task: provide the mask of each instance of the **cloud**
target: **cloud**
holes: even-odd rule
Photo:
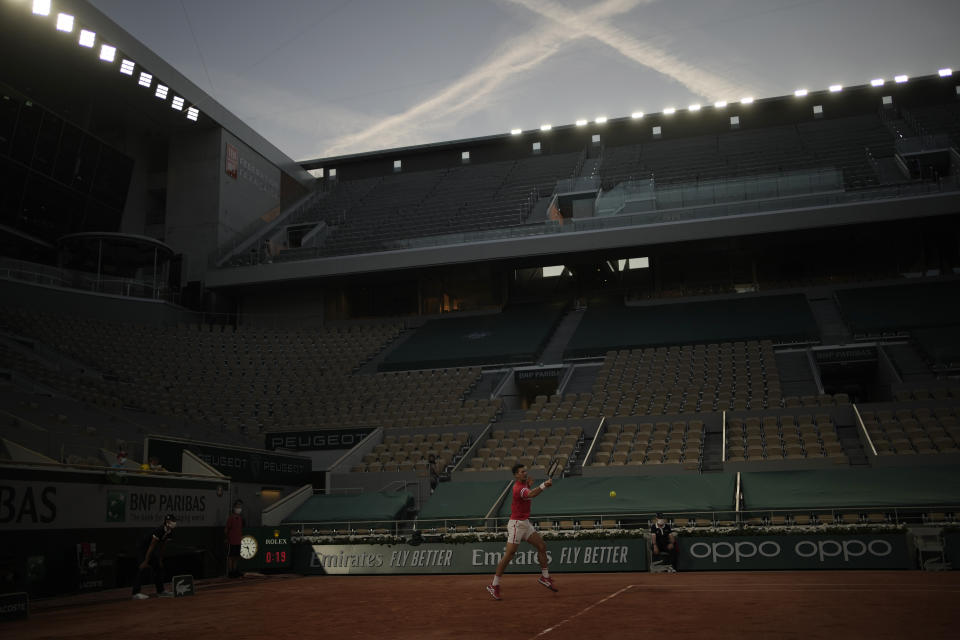
[[[495,92],[516,75],[534,70],[571,41],[584,36],[580,33],[572,33],[564,23],[554,22],[498,46],[499,52],[445,88],[403,112],[383,119],[377,123],[358,132],[345,135],[333,141],[323,152],[324,157],[353,152],[363,148],[389,148],[403,145],[422,138],[421,132],[441,120],[452,116],[458,119],[484,108],[495,96]],[[633,10],[642,0],[608,0],[576,14],[584,17],[590,24]]]

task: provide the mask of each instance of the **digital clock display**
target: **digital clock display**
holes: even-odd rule
[[[241,563],[240,568],[247,571],[280,570],[288,568],[293,563],[293,551],[290,542],[290,530],[289,526],[265,527],[246,527],[243,532],[244,536],[241,545]]]

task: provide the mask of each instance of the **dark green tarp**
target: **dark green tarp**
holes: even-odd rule
[[[687,303],[673,303],[634,307],[612,306],[589,307],[565,351],[565,357],[582,357],[602,354],[609,350],[645,347],[772,338],[805,338],[818,336],[818,329],[805,297],[799,294]]]
[[[744,497],[744,508],[748,510],[773,509],[890,506],[954,505],[960,502],[960,467],[953,465],[940,466],[857,469],[745,472],[741,476],[741,486]]]
[[[507,477],[505,473],[505,480],[481,482],[445,482],[439,484],[436,491],[429,499],[419,514],[420,520],[433,519],[456,518],[475,518],[485,516],[507,485]]]
[[[901,285],[840,290],[836,293],[844,317],[854,332],[871,333],[887,330],[917,328],[960,324],[960,282],[918,282]]]
[[[563,310],[562,305],[537,304],[511,307],[498,314],[446,318],[429,321],[388,355],[378,368],[382,371],[455,366],[471,366],[481,364],[531,362],[546,343]]]
[[[627,476],[599,477],[573,477],[556,480],[554,486],[534,498],[532,505],[532,517],[535,521],[540,516],[611,515],[632,513],[729,511],[734,510],[735,474],[722,473],[702,475]],[[509,517],[511,502],[509,495],[500,509],[500,517]],[[615,499],[608,496],[611,491],[617,492]]]
[[[414,498],[407,491],[398,493],[367,493],[359,495],[315,495],[309,499],[283,521],[288,523],[321,522],[371,521],[394,520]]]

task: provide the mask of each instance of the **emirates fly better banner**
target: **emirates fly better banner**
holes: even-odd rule
[[[455,544],[385,545],[302,545],[306,551],[297,558],[296,571],[307,574],[356,575],[379,574],[484,574],[493,572],[503,554],[504,541]],[[547,541],[547,550],[550,569],[560,572],[598,572],[647,571],[647,542],[642,539],[578,539],[580,540]],[[523,544],[506,570],[510,573],[539,573],[540,569],[535,548]]]

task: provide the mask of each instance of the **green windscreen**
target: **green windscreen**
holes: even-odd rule
[[[482,482],[445,482],[439,484],[436,491],[429,499],[419,514],[420,520],[454,518],[477,518],[485,516],[507,485],[507,479],[502,480]]]
[[[734,509],[735,474],[722,473],[703,475],[594,477],[572,477],[556,480],[554,485],[532,500],[532,519],[542,516],[610,515],[633,513],[730,511]],[[509,517],[512,500],[509,495],[500,509],[500,517]],[[616,497],[610,498],[610,491],[616,491]]]
[[[741,482],[745,509],[777,509],[888,506],[955,505],[960,501],[960,467],[948,465],[932,467],[905,467],[874,469],[855,469],[749,472],[742,473]]]
[[[369,493],[358,495],[317,495],[310,498],[286,518],[284,522],[296,523],[323,522],[367,521],[394,520],[413,499],[412,494],[405,492],[398,493]]]

